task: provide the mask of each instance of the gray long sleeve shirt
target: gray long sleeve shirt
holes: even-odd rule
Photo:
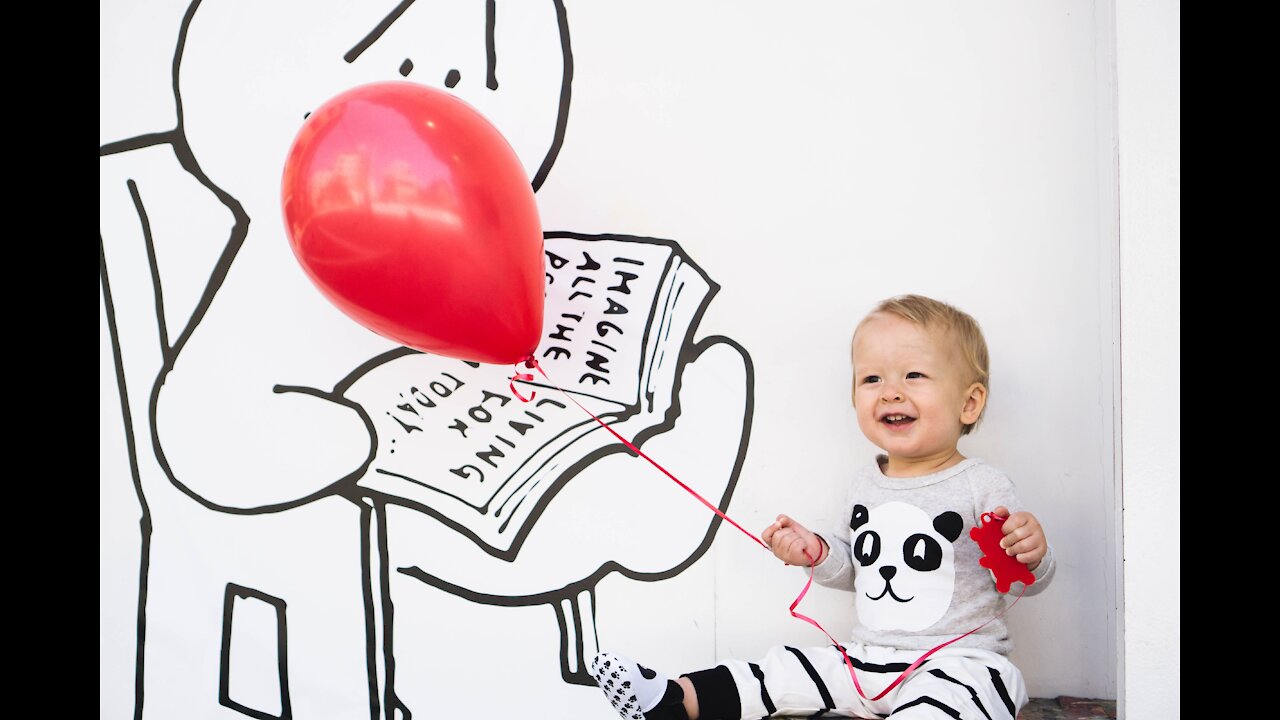
[[[857,617],[851,634],[860,643],[908,649],[928,649],[968,632],[1000,613],[1024,588],[1015,582],[1007,595],[998,592],[991,573],[978,563],[983,553],[968,534],[983,514],[1004,505],[1011,513],[1023,510],[1008,476],[975,457],[925,477],[887,478],[877,462],[858,470],[849,487],[843,516],[835,533],[820,533],[831,551],[814,570],[814,580],[822,585],[855,591]],[[1003,617],[951,645],[975,647],[1006,654],[1013,648]],[[1051,547],[1033,573],[1035,580],[1025,595],[1040,593],[1050,583],[1056,565]]]

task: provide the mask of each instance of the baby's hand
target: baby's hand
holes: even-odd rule
[[[1031,513],[1023,511],[1010,514],[1006,507],[995,508],[994,515],[1009,516],[1001,528],[1005,536],[1000,543],[1008,555],[1015,556],[1018,561],[1026,565],[1029,570],[1035,570],[1047,552],[1047,541],[1040,523]]]
[[[822,560],[825,554],[824,542],[815,534],[785,515],[778,515],[776,521],[764,529],[761,536],[763,540],[776,557],[791,565],[808,566]]]

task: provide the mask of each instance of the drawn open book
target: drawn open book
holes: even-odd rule
[[[532,402],[522,402],[508,389],[513,368],[467,362],[423,354],[405,354],[375,368],[354,383],[345,395],[364,406],[375,426],[378,440],[377,454],[358,486],[434,516],[473,539],[486,552],[507,559],[515,558],[524,537],[561,486],[573,477],[593,452],[619,442],[539,376],[534,383],[518,383],[522,395],[537,391]],[[677,389],[681,356],[717,286],[671,241],[615,236],[587,236],[563,233],[546,237],[547,279],[544,330],[536,355],[549,378],[628,439],[675,419],[666,417]]]

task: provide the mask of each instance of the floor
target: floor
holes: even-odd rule
[[[1117,717],[1116,700],[1087,699],[1062,696],[1055,699],[1032,699],[1029,705],[1019,713],[1018,720],[1073,720],[1085,718],[1106,718],[1113,719]]]
[[[1057,698],[1033,698],[1030,702],[1019,714],[1017,720],[1086,720],[1099,719],[1114,720],[1117,716],[1116,701],[1112,700],[1089,699],[1061,696]]]

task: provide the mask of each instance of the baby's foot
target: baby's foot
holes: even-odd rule
[[[656,672],[624,657],[608,653],[600,653],[591,660],[589,671],[614,708],[624,720],[688,720],[682,704],[684,693],[677,683]]]

